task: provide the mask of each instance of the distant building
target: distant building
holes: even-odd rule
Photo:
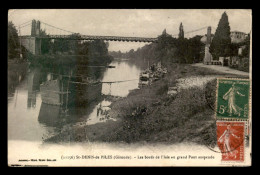
[[[208,27],[207,34],[205,35],[201,38],[201,42],[205,44],[205,54],[203,62],[205,64],[211,64],[213,60],[211,55],[209,51],[209,48],[212,40],[214,36],[215,35],[211,34],[211,27]],[[231,39],[231,43],[238,44],[243,44],[248,35],[246,33],[238,31],[231,31],[230,35]],[[246,47],[243,45],[241,46],[240,46],[238,51],[238,55],[240,55],[242,54],[242,50]],[[219,61],[223,64],[225,58],[224,57],[220,57]]]
[[[247,34],[243,32],[235,31],[231,31],[230,35],[231,39],[231,42],[234,43],[240,43],[244,41],[245,41],[245,40],[248,35],[249,34]],[[202,41],[205,45],[206,44],[208,37],[209,36],[205,35],[201,38],[201,43]],[[215,35],[211,34],[211,42],[212,40],[214,36]]]
[[[231,39],[231,42],[234,43],[240,43],[244,41],[246,39],[247,35],[246,33],[238,31],[231,31],[230,35]]]
[[[231,37],[231,43],[235,44],[239,46],[238,49],[237,56],[235,56],[231,57],[231,58],[228,65],[232,67],[242,66],[241,65],[242,63],[243,65],[245,61],[244,61],[245,59],[249,59],[250,58],[239,59],[239,56],[242,56],[243,51],[246,47],[246,40],[248,36],[249,35],[243,32],[237,31],[232,31],[230,35]],[[248,60],[246,60],[247,63]]]

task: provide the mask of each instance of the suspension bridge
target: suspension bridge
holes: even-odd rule
[[[77,40],[91,41],[98,40],[110,41],[131,42],[138,42],[157,43],[159,38],[137,37],[114,36],[102,36],[88,35],[84,35],[77,33],[73,32],[60,28],[54,26],[41,21],[31,20],[33,21],[28,21],[18,26],[19,35],[20,41],[20,46],[22,45],[29,51],[33,54],[38,55],[42,54],[41,53],[41,43],[42,39],[52,39]],[[207,26],[205,27],[190,31],[184,33],[186,38],[197,35],[195,34],[199,32],[199,35],[205,35]],[[175,34],[171,36],[176,36],[179,34]],[[43,30],[45,34],[42,34]]]

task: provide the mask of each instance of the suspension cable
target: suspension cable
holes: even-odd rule
[[[19,26],[17,27],[23,28],[31,25],[30,22],[29,24],[23,26]]]
[[[55,29],[57,30],[57,34],[60,34],[61,36],[62,31],[65,32],[72,34],[75,34],[75,32],[73,32],[59,28],[54,26],[41,21],[41,23],[45,25],[45,31],[47,28],[47,26],[54,29],[55,31]],[[31,20],[26,22],[25,22],[19,25],[20,29],[28,26],[31,25]],[[186,32],[183,33],[186,34],[186,35],[192,33],[202,30],[208,27],[209,26],[207,26],[194,30]],[[179,34],[173,34],[175,35],[171,35],[173,36],[177,36]],[[215,29],[217,28],[213,27],[211,28]]]
[[[204,29],[208,27],[209,26],[207,26],[194,30],[186,32],[183,33],[186,34],[187,34],[199,31]],[[171,35],[173,36],[177,36],[179,34],[173,34],[175,35]]]
[[[30,22],[31,22],[31,20],[26,22],[25,22],[17,26],[21,26]]]
[[[46,23],[42,22],[40,22],[50,27],[61,30],[62,31],[64,31],[70,33],[75,34],[75,32],[73,32],[59,28]]]

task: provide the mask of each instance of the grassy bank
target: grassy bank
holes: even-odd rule
[[[82,125],[72,127],[67,131],[46,141],[55,142],[64,142],[68,136],[70,141],[88,141],[123,142],[129,143],[138,142],[144,142],[153,143],[157,142],[164,143],[177,143],[185,141],[190,141],[202,144],[216,143],[216,127],[214,117],[214,113],[211,102],[215,100],[204,98],[208,94],[214,94],[216,81],[211,82],[212,86],[202,87],[194,87],[180,91],[176,96],[170,97],[167,96],[167,91],[169,86],[175,86],[177,82],[177,79],[193,76],[204,76],[213,75],[225,77],[238,77],[235,75],[228,75],[204,68],[193,67],[193,66],[186,64],[168,64],[168,74],[162,79],[155,82],[150,86],[132,91],[130,93],[127,97],[119,99],[112,103],[109,114],[117,119],[117,121],[110,121],[89,126]]]
[[[214,112],[205,98],[205,88],[198,88],[196,87],[180,91],[175,97],[167,97],[167,91],[169,86],[175,86],[177,82],[176,79],[194,76],[214,75],[223,76],[227,76],[212,70],[198,68],[185,64],[172,64],[167,66],[169,71],[166,77],[156,82],[151,86],[133,91],[125,98],[120,99],[112,104],[110,115],[121,119],[121,126],[110,132],[110,137],[101,141],[122,141],[130,143],[143,141],[150,142],[174,143],[184,141],[193,141],[198,143],[205,144],[215,140],[215,127]],[[206,91],[214,91],[214,85]]]

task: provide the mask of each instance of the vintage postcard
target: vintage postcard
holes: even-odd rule
[[[8,14],[8,162],[9,167],[41,166],[103,167],[176,166],[251,166],[252,120],[251,108],[252,92],[252,11],[248,9],[105,9],[9,9]]]

